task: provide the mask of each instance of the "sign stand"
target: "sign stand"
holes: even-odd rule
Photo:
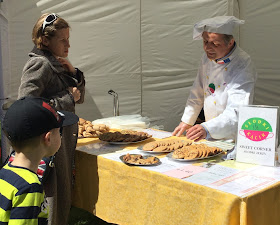
[[[254,164],[269,166],[275,166],[275,154],[277,146],[278,140],[278,127],[279,107],[269,106],[255,106],[241,106],[239,110],[238,130],[237,139],[237,144],[236,146],[237,150],[236,161]]]

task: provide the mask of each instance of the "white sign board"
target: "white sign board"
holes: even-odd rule
[[[275,151],[277,143],[278,131],[278,107],[264,106],[242,106],[239,110],[238,130],[237,139],[237,152],[236,161],[255,164],[270,166],[275,166]]]

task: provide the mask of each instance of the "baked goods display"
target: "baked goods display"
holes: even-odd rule
[[[156,152],[170,152],[183,148],[192,144],[194,142],[190,140],[174,139],[169,139],[167,140],[155,141],[145,144],[142,148],[143,151]]]
[[[109,127],[103,124],[94,124],[94,125],[89,121],[82,118],[79,118],[78,127],[79,125],[78,132],[78,137],[81,138],[92,137],[96,137],[96,138],[100,136],[100,135],[104,133],[109,132]]]
[[[141,141],[146,140],[146,139],[151,137],[151,135],[150,135],[145,132],[141,132],[129,130],[121,130],[123,131],[112,132],[108,132],[100,135],[99,138],[100,140],[108,142],[117,143],[115,142],[124,143],[138,142]]]
[[[223,150],[217,147],[211,147],[204,144],[191,144],[193,145],[183,147],[183,148],[175,150],[172,155],[172,158],[177,159],[193,160],[195,159],[206,158],[212,156],[214,156],[222,152],[223,152]]]
[[[144,156],[140,154],[131,154],[127,153],[127,154],[120,157],[123,162],[126,163],[136,165],[151,165],[158,164],[160,162],[158,158],[153,156]]]

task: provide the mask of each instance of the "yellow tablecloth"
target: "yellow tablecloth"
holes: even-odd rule
[[[163,174],[136,167],[131,167],[119,162],[76,150],[76,183],[73,195],[73,205],[93,213],[104,220],[122,225],[163,225],[167,224],[182,225],[280,225],[280,183],[276,184],[244,198],[227,193],[204,186],[169,177]],[[77,146],[98,142],[96,139],[80,139]],[[134,149],[136,145],[134,144],[130,149]]]

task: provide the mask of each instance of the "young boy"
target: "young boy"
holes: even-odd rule
[[[0,224],[15,224],[19,225],[24,224],[34,225],[41,224],[47,224],[47,209],[44,208],[44,194],[43,187],[36,173],[39,164],[42,158],[54,155],[58,150],[61,144],[61,135],[62,127],[74,124],[78,122],[78,117],[74,114],[66,111],[61,112],[57,111],[42,98],[26,97],[16,101],[7,111],[3,123],[3,130],[10,142],[16,153],[13,162],[6,164],[0,171]]]

